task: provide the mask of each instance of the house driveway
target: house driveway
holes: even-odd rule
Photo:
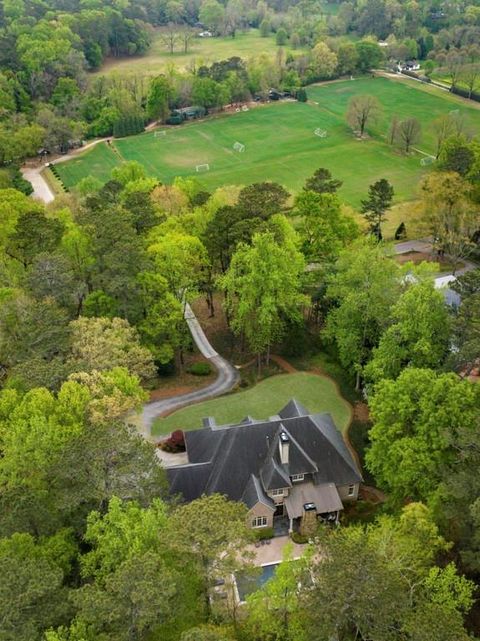
[[[184,406],[216,397],[229,391],[236,386],[240,379],[238,372],[231,364],[217,353],[210,344],[192,310],[187,302],[185,309],[185,318],[196,346],[203,355],[217,371],[218,375],[214,382],[206,387],[189,393],[151,402],[144,405],[142,414],[143,432],[147,438],[152,439],[151,428],[153,421],[156,417],[168,414]],[[160,441],[164,436],[152,440]]]

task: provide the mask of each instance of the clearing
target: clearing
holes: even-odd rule
[[[206,64],[206,65],[235,56],[247,59],[265,54],[273,57],[279,48],[276,44],[274,35],[262,37],[258,29],[251,29],[244,32],[238,31],[236,36],[202,38],[196,37],[191,40],[188,52],[183,53],[181,44],[176,45],[177,50],[172,54],[167,50],[167,46],[162,40],[162,28],[157,28],[154,33],[151,47],[144,56],[131,56],[123,58],[108,58],[100,69],[90,74],[91,77],[119,72],[123,75],[136,73],[154,75],[165,72],[173,64],[178,70],[190,70]],[[286,53],[291,52],[289,45],[283,47]],[[297,52],[303,50],[298,48]]]
[[[299,372],[292,374],[282,374],[265,379],[251,389],[190,406],[179,410],[165,418],[155,419],[152,429],[153,436],[167,434],[176,429],[190,430],[202,427],[202,417],[213,416],[218,425],[240,422],[247,414],[257,419],[265,419],[277,413],[291,398],[295,398],[312,412],[330,412],[338,428],[343,432],[349,424],[352,412],[351,407],[340,395],[333,381],[320,375]]]
[[[153,132],[116,140],[110,148],[103,143],[67,162],[57,165],[58,172],[66,187],[71,188],[86,176],[93,175],[103,181],[108,179],[112,167],[124,160],[137,160],[145,166],[149,174],[168,184],[177,176],[196,176],[208,191],[227,184],[245,185],[263,180],[277,181],[293,192],[299,190],[308,176],[319,167],[325,167],[344,182],[339,195],[352,206],[358,206],[370,184],[384,177],[394,185],[397,203],[415,198],[415,187],[428,168],[420,166],[420,153],[406,156],[391,148],[384,140],[393,114],[401,118],[415,116],[422,124],[423,136],[417,147],[428,154],[433,154],[435,145],[431,122],[437,115],[448,114],[455,106],[473,126],[480,127],[480,110],[446,92],[426,90],[418,83],[407,83],[378,77],[329,83],[308,88],[309,104],[288,101],[253,106],[246,112],[224,114],[204,120],[168,128],[166,136],[155,137]],[[350,97],[360,94],[376,95],[383,106],[382,117],[370,130],[371,137],[361,141],[354,137],[345,122],[345,114]],[[239,154],[233,148],[235,141],[245,145],[245,151]],[[198,173],[195,166],[209,164],[209,170]],[[314,134],[316,128],[327,132],[326,138]]]

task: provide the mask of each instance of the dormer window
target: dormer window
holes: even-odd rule
[[[291,478],[292,482],[299,482],[304,480],[305,475],[303,474],[294,474],[296,475],[292,475]]]
[[[284,494],[284,490],[283,488],[281,489],[274,489],[271,491],[271,495],[274,496],[283,496]]]

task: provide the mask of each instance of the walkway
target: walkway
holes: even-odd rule
[[[59,157],[46,164],[42,164],[32,167],[26,165],[21,168],[21,172],[24,178],[32,184],[33,190],[32,197],[47,204],[54,200],[55,194],[41,173],[47,168],[49,164],[57,164],[68,161],[73,157],[100,143],[110,139],[111,138],[101,138]]]
[[[204,333],[188,302],[185,309],[185,318],[190,330],[193,339],[198,349],[217,371],[218,375],[215,381],[207,387],[188,393],[148,403],[143,408],[142,417],[144,437],[152,439],[151,427],[155,418],[168,414],[184,406],[217,397],[231,390],[238,383],[240,378],[237,370],[214,350]]]
[[[21,168],[21,172],[24,178],[32,184],[33,190],[32,197],[47,204],[54,200],[55,195],[48,183],[42,175],[42,173],[48,166],[48,164],[57,164],[65,162],[93,147],[100,143],[112,140],[111,136],[100,138],[90,142],[79,148],[72,150],[68,153],[55,158],[47,164],[42,163],[36,166],[32,166],[26,165]],[[145,131],[150,131],[157,127],[157,123],[155,122],[145,126]]]

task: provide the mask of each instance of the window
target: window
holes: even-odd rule
[[[294,474],[296,475],[292,475],[291,479],[293,483],[294,482],[303,481],[304,479],[304,474]]]
[[[271,495],[274,496],[283,496],[284,494],[284,489],[275,489],[271,491]]]
[[[355,492],[355,484],[354,486],[353,484],[348,486],[348,495],[349,497],[354,496]]]
[[[267,525],[267,517],[263,516],[259,516],[252,519],[252,526],[253,528],[264,527]]]

